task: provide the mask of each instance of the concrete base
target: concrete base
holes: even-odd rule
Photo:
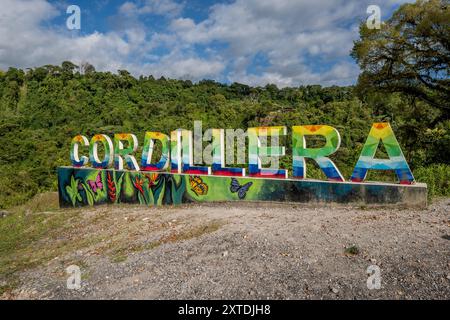
[[[314,180],[277,179],[220,176],[199,176],[180,174],[124,171],[117,171],[110,169],[102,170],[87,168],[59,167],[58,171],[59,197],[61,207],[91,205],[111,203],[135,203],[147,205],[166,205],[206,201],[210,202],[219,201],[266,201],[307,203],[311,204],[330,203],[350,204],[365,206],[392,206],[425,208],[427,204],[427,188],[426,184],[403,185],[374,182],[354,183],[350,182],[334,182]]]

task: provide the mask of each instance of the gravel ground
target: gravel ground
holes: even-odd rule
[[[8,299],[386,299],[450,299],[450,198],[435,201],[427,210],[372,209],[340,206],[308,207],[296,204],[238,203],[200,204],[158,208],[132,207],[99,207],[82,211],[69,232],[61,234],[61,238],[77,241],[82,238],[97,236],[97,240],[37,267],[19,274],[21,285],[1,298]],[[69,290],[66,286],[67,275],[65,269],[70,264],[78,264],[82,272],[81,290]],[[367,286],[367,267],[377,265],[381,271],[381,288],[369,290]]]

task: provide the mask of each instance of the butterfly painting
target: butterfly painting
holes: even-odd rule
[[[87,180],[87,182],[89,186],[94,193],[97,193],[97,190],[102,190],[103,188],[102,180],[101,176],[101,172],[99,172],[95,180],[96,181],[91,180]]]
[[[208,186],[203,181],[201,177],[197,176],[190,176],[189,178],[191,189],[197,196],[202,195],[206,195],[208,191]]]
[[[233,193],[237,193],[239,198],[241,200],[245,198],[247,192],[253,183],[254,182],[249,182],[243,185],[240,185],[237,179],[233,178],[232,179],[230,187],[230,191]]]

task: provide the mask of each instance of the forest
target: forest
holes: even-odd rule
[[[246,128],[260,126],[280,125],[290,127],[303,124],[327,124],[337,128],[341,135],[342,142],[338,152],[331,157],[346,178],[350,176],[372,124],[385,121],[390,123],[417,181],[428,183],[430,197],[450,195],[450,128],[449,105],[449,22],[448,7],[442,7],[443,0],[403,5],[380,31],[368,29],[361,25],[360,36],[351,54],[362,69],[357,85],[347,87],[311,85],[283,88],[270,84],[263,87],[253,87],[238,83],[219,83],[212,80],[204,80],[194,83],[188,80],[167,79],[163,77],[156,79],[150,75],[135,77],[125,70],[120,70],[116,73],[96,71],[88,62],[78,66],[66,60],[60,65],[47,65],[24,70],[12,67],[0,72],[0,208],[7,208],[24,202],[38,193],[56,189],[56,167],[70,164],[69,152],[71,139],[78,134],[89,136],[99,132],[109,135],[120,132],[137,134],[139,141],[143,141],[145,131],[169,132],[178,128],[193,129],[194,120],[203,120],[203,128]],[[415,53],[415,67],[408,71],[401,64],[410,66],[410,40],[416,44],[425,38],[434,41],[435,45]],[[396,181],[394,173],[370,172],[368,180]],[[291,170],[290,141],[286,141],[286,156],[281,159],[281,167]],[[313,161],[308,163],[308,177],[325,179]],[[393,57],[388,56],[391,46],[385,46],[385,39],[393,39],[388,33],[395,29],[396,35],[391,44],[398,47]],[[386,157],[381,147],[376,156]]]

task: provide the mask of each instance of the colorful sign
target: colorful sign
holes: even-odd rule
[[[212,163],[208,166],[193,165],[193,136],[192,131],[180,129],[171,132],[169,136],[159,132],[146,132],[141,159],[139,167],[137,159],[138,140],[134,134],[128,133],[114,134],[113,142],[107,135],[97,134],[89,141],[87,137],[80,135],[74,137],[71,144],[70,157],[73,167],[80,168],[91,164],[93,168],[104,169],[110,168],[114,161],[114,169],[147,172],[163,172],[167,171],[178,174],[226,176],[286,179],[290,176],[286,169],[275,167],[266,168],[262,166],[262,158],[267,157],[276,159],[285,155],[285,148],[277,145],[268,145],[262,142],[287,135],[287,128],[283,126],[249,128],[247,131],[248,147],[248,172],[245,168],[227,167],[224,154],[225,150],[224,135],[223,129],[212,129]],[[303,125],[292,127],[293,171],[291,177],[295,179],[305,179],[307,170],[305,159],[309,158],[315,161],[324,173],[329,181],[344,182],[344,178],[335,164],[329,157],[339,149],[341,138],[337,129],[327,125]],[[414,178],[389,123],[374,123],[349,181],[356,182],[363,182],[367,175],[368,170],[390,170],[396,172],[400,184],[414,184]],[[324,146],[317,148],[309,148],[306,144],[307,136],[322,136],[326,141]],[[375,154],[380,142],[384,145],[390,159],[376,159]],[[156,141],[161,145],[159,158],[152,162]],[[101,143],[103,147],[103,157],[99,156],[98,147]],[[82,154],[82,148],[88,149],[88,153]]]
[[[408,185],[390,184],[341,182],[298,179],[265,179],[257,177],[248,177],[180,174],[167,172],[141,171],[86,168],[60,167],[58,171],[59,199],[61,207],[75,207],[93,205],[125,203],[138,204],[149,206],[162,205],[175,205],[183,203],[226,201],[268,201],[306,203],[349,203],[355,205],[398,205],[402,207],[425,207],[427,202],[427,188],[422,184]]]
[[[355,167],[350,180],[354,182],[360,182],[365,180],[368,170],[394,170],[401,184],[410,184],[414,182],[414,178],[392,129],[388,123],[375,123],[372,127],[366,142],[363,148],[359,159]],[[374,157],[380,142],[382,142],[390,159],[375,159]]]
[[[395,204],[403,206],[426,207],[427,195],[426,184],[414,184],[414,178],[389,123],[374,123],[349,181],[345,179],[330,157],[339,149],[341,137],[337,129],[327,125],[304,125],[292,127],[292,174],[277,166],[277,160],[285,154],[285,147],[279,145],[279,137],[287,135],[287,128],[283,126],[249,128],[246,133],[242,131],[230,141],[227,135],[227,144],[231,144],[231,155],[235,152],[234,139],[240,140],[240,147],[245,149],[245,140],[248,144],[248,167],[231,167],[225,160],[225,134],[223,129],[209,129],[210,145],[203,149],[201,165],[194,163],[193,145],[202,146],[203,140],[193,142],[193,132],[179,128],[168,135],[160,132],[146,131],[139,164],[137,160],[138,140],[134,134],[128,133],[115,134],[113,139],[103,134],[95,134],[91,140],[81,134],[74,137],[71,143],[70,157],[73,167],[58,167],[59,200],[61,206],[78,206],[111,203],[137,203],[150,206],[154,205],[175,204],[204,201],[227,201],[238,200],[334,203],[373,204]],[[368,170],[395,171],[400,184],[364,183]],[[329,181],[307,180],[307,158],[316,162]],[[313,147],[306,145],[310,136],[320,136],[325,141],[322,147]],[[389,159],[378,159],[374,156],[380,144],[384,145]],[[245,154],[240,150],[236,150],[237,154]],[[269,168],[266,159],[271,159]]]

